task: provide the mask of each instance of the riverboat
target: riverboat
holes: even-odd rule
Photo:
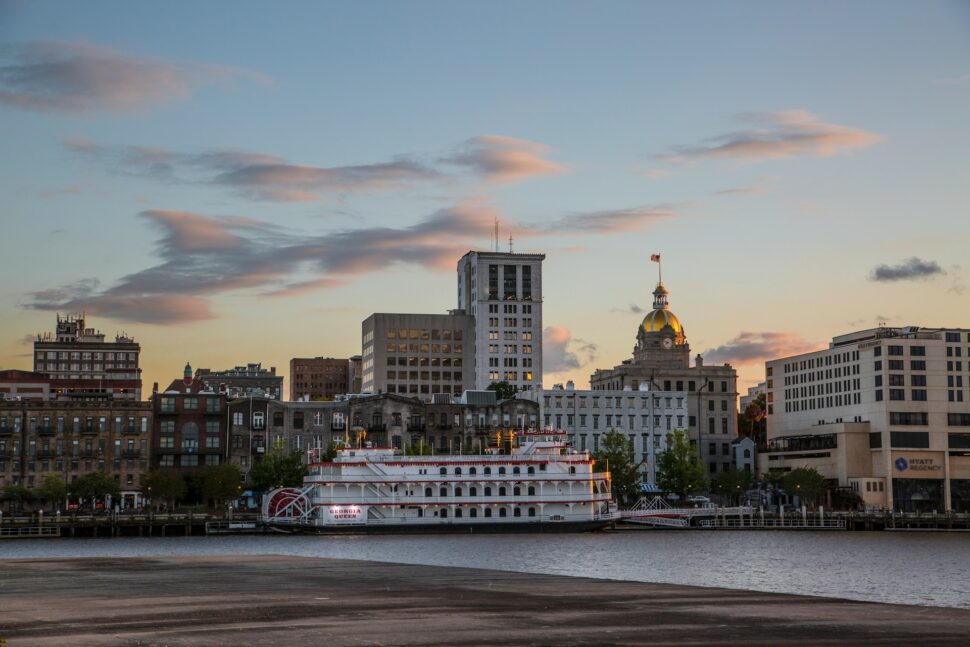
[[[308,472],[302,488],[280,488],[269,493],[263,501],[263,521],[273,527],[319,532],[513,532],[572,532],[599,529],[620,519],[611,495],[609,471],[596,472],[590,454],[569,449],[564,432],[524,431],[508,433],[509,442],[476,455],[403,455],[400,449],[349,446],[338,450],[333,461],[318,461],[321,450],[309,450]]]

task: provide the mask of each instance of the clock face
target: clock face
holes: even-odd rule
[[[662,344],[664,348],[669,349],[673,346],[673,340],[669,338],[665,338],[664,340],[663,338]]]

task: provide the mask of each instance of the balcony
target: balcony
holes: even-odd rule
[[[47,449],[38,449],[36,452],[36,457],[40,459],[46,459],[53,458],[55,453],[53,450]]]
[[[136,427],[127,427],[122,431],[123,435],[138,435],[140,432],[138,428]]]
[[[91,426],[86,426],[81,429],[81,433],[84,435],[97,435],[99,432],[98,428]]]
[[[93,449],[82,449],[80,452],[80,457],[85,459],[96,458],[98,455],[98,451]]]

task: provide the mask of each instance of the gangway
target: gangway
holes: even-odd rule
[[[621,512],[622,521],[638,524],[655,526],[685,528],[691,526],[691,521],[696,518],[738,517],[749,516],[753,514],[753,508],[748,506],[730,507],[718,507],[711,505],[693,508],[675,508],[660,497],[655,497],[651,499],[642,498],[630,509]]]

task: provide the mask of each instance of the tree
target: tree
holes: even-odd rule
[[[727,497],[736,504],[739,504],[741,495],[751,487],[753,479],[751,473],[746,470],[731,469],[718,473],[714,480],[713,487],[714,492],[723,497]]]
[[[35,497],[33,492],[29,489],[21,485],[15,485],[11,484],[4,487],[0,496],[5,501],[10,505],[12,510],[22,510],[23,506],[33,502]]]
[[[689,494],[703,490],[706,484],[702,465],[699,460],[695,451],[688,439],[685,431],[677,430],[667,435],[667,448],[659,455],[657,463],[657,484],[660,489],[666,492],[675,493],[685,499]]]
[[[219,508],[225,500],[238,498],[241,487],[241,472],[237,465],[230,463],[223,463],[216,465],[206,465],[196,472],[196,479],[201,496],[206,499],[215,501]]]
[[[591,455],[593,459],[600,469],[609,470],[611,478],[611,489],[614,499],[620,504],[630,504],[637,500],[641,493],[641,486],[642,480],[636,464],[633,443],[626,435],[611,428],[609,432],[602,437],[599,449]]]
[[[764,445],[766,441],[766,395],[762,393],[749,403],[745,410],[738,414],[738,423],[739,435],[751,437],[759,447]]]
[[[255,490],[266,491],[280,487],[300,487],[303,483],[303,479],[308,474],[300,451],[285,452],[282,444],[277,444],[264,458],[255,464],[249,473]]]
[[[106,501],[109,496],[114,501],[120,500],[121,490],[117,481],[106,473],[98,471],[85,474],[74,481],[69,487],[69,492],[72,497],[85,500],[94,503],[100,500]]]
[[[495,391],[497,399],[500,401],[515,398],[518,388],[506,381],[501,381],[499,382],[493,382],[486,387],[489,390]]]
[[[343,443],[332,442],[323,453],[319,455],[319,462],[332,462],[336,458],[338,450],[343,448]]]
[[[429,455],[433,455],[433,449],[427,444],[422,442],[417,444],[412,444],[405,447],[405,455],[410,456]]]
[[[35,491],[35,495],[41,500],[46,502],[53,506],[56,506],[64,503],[68,495],[68,487],[61,478],[54,474],[47,474],[42,483]]]
[[[153,469],[143,475],[140,480],[141,493],[152,501],[161,500],[167,503],[169,509],[173,509],[177,500],[184,498],[187,492],[187,484],[185,480],[177,471],[169,470]]]
[[[815,469],[802,467],[794,469],[786,474],[782,480],[782,484],[787,494],[799,497],[800,501],[809,507],[816,507],[829,489],[829,481]]]

